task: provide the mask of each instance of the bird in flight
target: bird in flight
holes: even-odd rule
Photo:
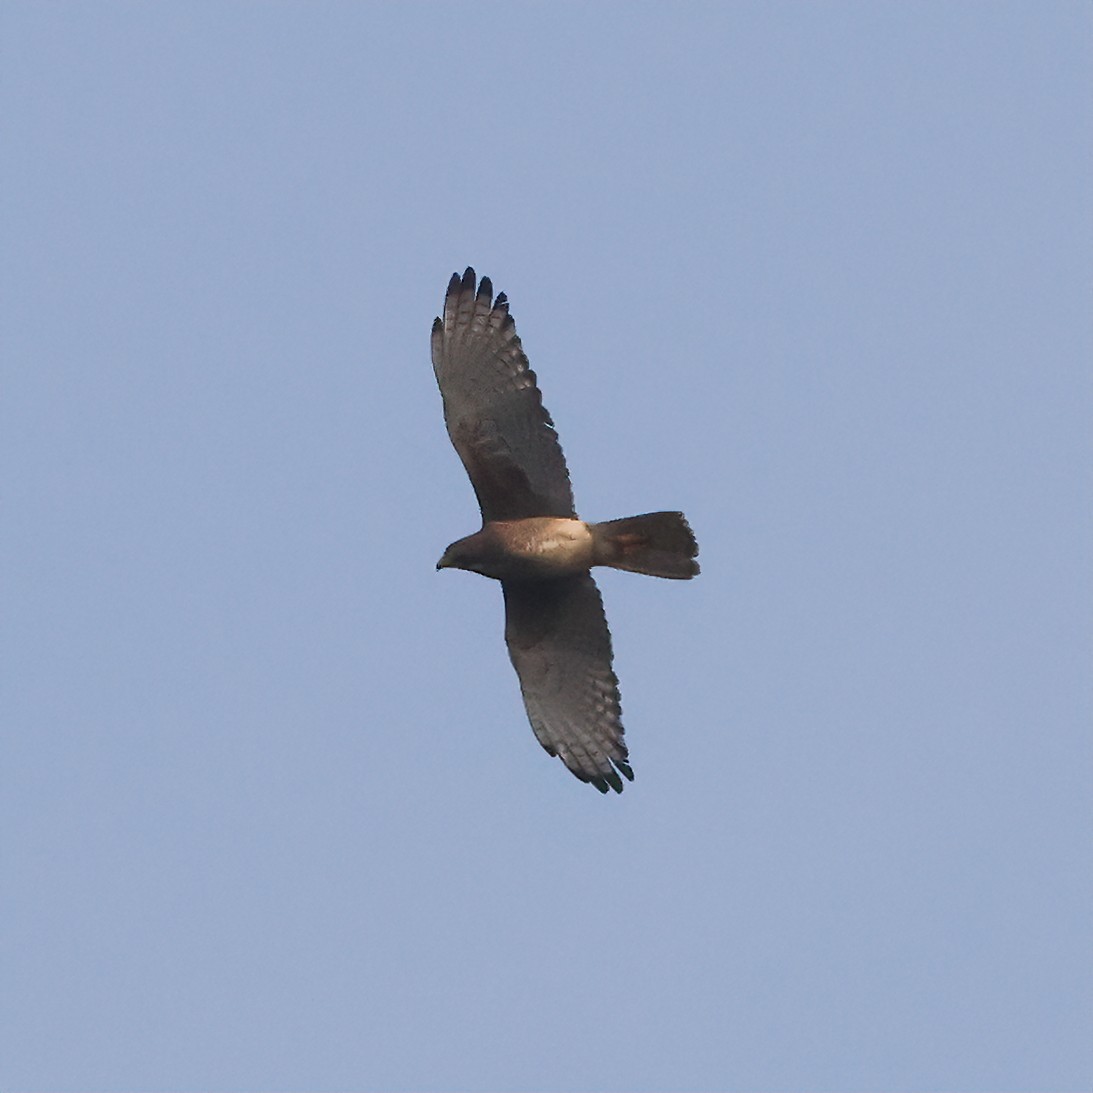
[[[589,569],[597,565],[672,579],[691,579],[699,573],[696,541],[682,512],[657,512],[600,523],[587,523],[577,518],[568,471],[550,414],[546,411],[503,292],[494,299],[491,281],[468,268],[462,277],[452,274],[442,312],[432,326],[431,351],[449,436],[468,473],[482,512],[482,529],[449,545],[436,567],[469,570],[501,581],[505,607],[505,638],[533,731],[546,752],[559,758],[576,777],[601,791],[623,792],[622,776],[633,781],[622,725],[618,681],[612,667],[611,641],[600,594]]]

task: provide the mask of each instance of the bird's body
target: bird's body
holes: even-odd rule
[[[501,581],[506,611],[505,637],[534,732],[548,753],[559,756],[573,774],[602,791],[623,789],[620,775],[633,779],[623,735],[617,678],[613,670],[610,638],[600,596],[589,570],[598,565],[676,579],[689,579],[698,573],[696,541],[681,512],[658,512],[601,523],[587,523],[577,518],[565,461],[502,293],[494,301],[491,282],[468,269],[462,278],[452,275],[442,316],[432,326],[432,356],[449,435],[468,472],[482,511],[482,530],[450,544],[436,567],[467,569]]]
[[[590,525],[576,518],[548,517],[531,517],[518,520],[487,522],[480,531],[455,542],[446,551],[437,568],[463,568],[500,580],[539,580],[575,575],[588,570],[595,562],[593,533]]]

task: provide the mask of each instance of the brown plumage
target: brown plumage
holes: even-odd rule
[[[493,299],[491,282],[468,268],[462,278],[454,274],[448,286],[443,315],[432,328],[432,357],[449,435],[471,479],[482,513],[483,529],[448,546],[436,568],[461,568],[501,580],[506,610],[505,637],[533,730],[547,753],[560,757],[572,774],[602,791],[623,789],[621,776],[633,780],[622,729],[618,682],[612,667],[611,642],[599,592],[588,570],[597,565],[674,579],[688,579],[698,574],[696,541],[682,513],[664,511],[591,525],[577,518],[568,472],[550,415],[546,412],[503,293]]]

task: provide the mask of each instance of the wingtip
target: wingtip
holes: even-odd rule
[[[476,299],[484,298],[492,302],[492,308],[504,310],[507,314],[509,306],[508,298],[504,292],[498,293],[494,300],[492,280],[487,276],[483,276],[479,282],[473,266],[468,266],[463,274],[453,273],[449,281],[446,296],[450,298],[457,297],[464,293],[472,293]]]
[[[612,769],[609,773],[587,778],[588,783],[595,787],[602,794],[607,794],[610,789],[621,795],[625,787],[622,780],[619,776],[620,772],[629,782],[634,782],[634,774],[629,764],[625,760],[615,759],[611,761],[618,770]]]

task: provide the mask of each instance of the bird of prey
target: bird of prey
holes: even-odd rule
[[[505,637],[533,731],[546,752],[559,758],[576,777],[601,791],[623,792],[622,776],[634,780],[624,740],[617,678],[612,668],[611,641],[599,591],[589,571],[596,564],[665,578],[688,579],[698,574],[697,543],[682,512],[658,512],[596,524],[577,519],[568,471],[550,415],[545,409],[503,292],[494,299],[491,281],[468,268],[462,277],[452,274],[442,312],[432,326],[431,351],[449,436],[466,469],[480,505],[483,528],[449,545],[436,567],[466,569],[501,581],[505,607]]]

